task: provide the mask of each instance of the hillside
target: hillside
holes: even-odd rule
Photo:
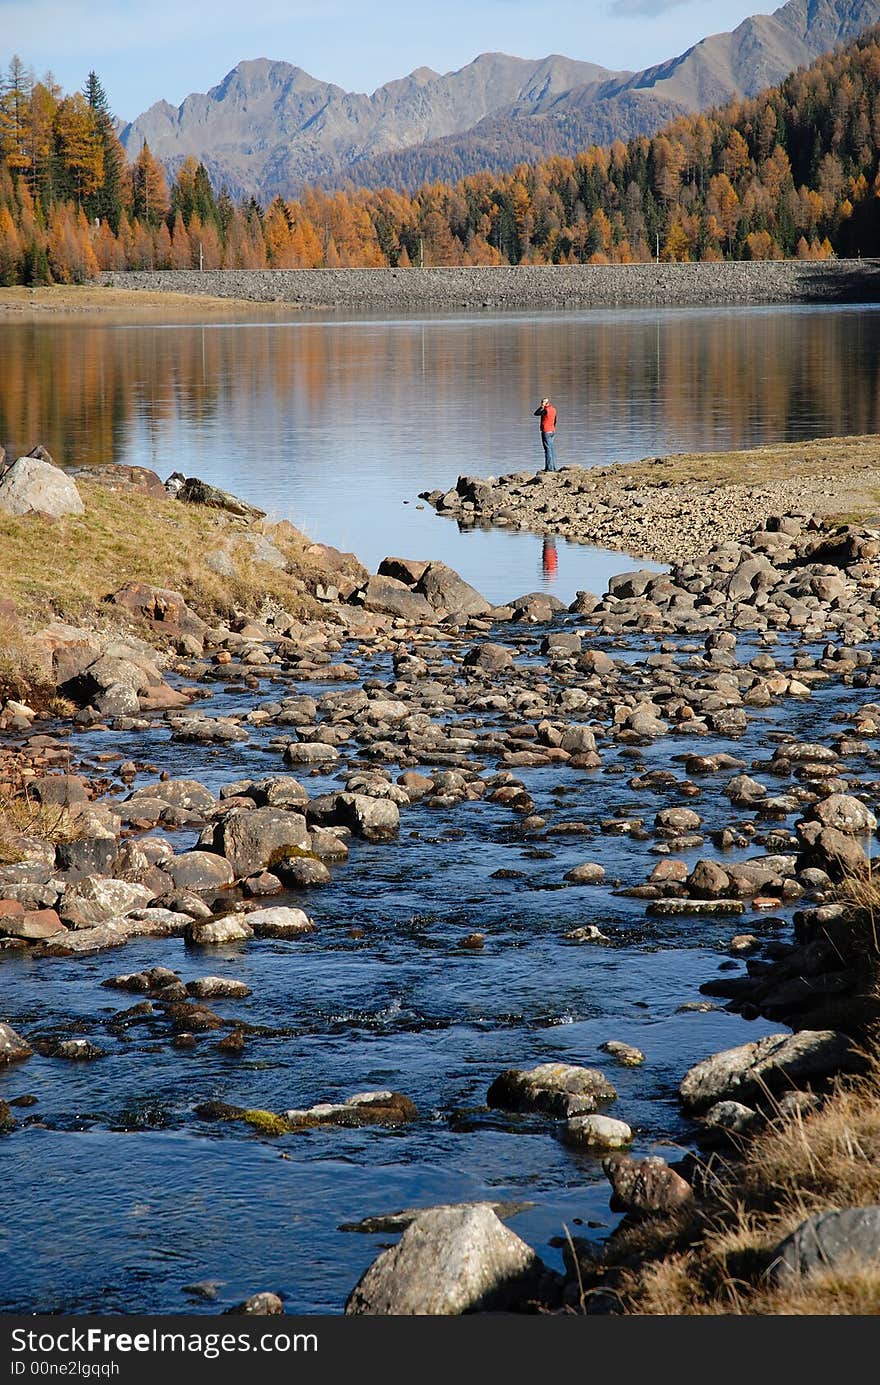
[[[414,187],[426,179],[454,179],[486,168],[506,170],[523,161],[559,154],[570,155],[587,145],[652,133],[676,114],[699,111],[735,96],[749,96],[781,81],[788,73],[880,21],[880,0],[790,0],[773,14],[751,16],[731,32],[708,37],[680,55],[642,72],[611,72],[595,64],[555,55],[532,61],[496,53],[483,54],[459,71],[441,75],[424,67],[365,96],[318,80],[290,63],[263,59],[241,62],[209,93],[189,95],[178,109],[162,100],[121,129],[121,141],[132,158],[146,142],[172,175],[188,156],[204,164],[217,188],[225,184],[233,198],[289,196],[306,184]]]

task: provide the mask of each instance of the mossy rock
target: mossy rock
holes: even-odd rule
[[[259,1109],[253,1109],[242,1112],[241,1119],[256,1129],[259,1133],[274,1137],[290,1133],[291,1127],[286,1119],[272,1112]]]

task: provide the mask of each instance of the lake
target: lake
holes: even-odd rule
[[[635,311],[425,317],[398,321],[308,315],[289,321],[156,325],[140,321],[80,319],[4,324],[0,378],[0,440],[23,451],[41,440],[62,465],[112,461],[201,476],[294,523],[319,541],[354,551],[373,570],[385,555],[443,558],[495,602],[547,585],[566,602],[578,588],[602,591],[609,576],[628,565],[621,555],[560,542],[558,573],[543,576],[541,538],[530,534],[460,530],[419,505],[419,491],[452,485],[459,473],[495,474],[542,465],[535,408],[543,395],[552,396],[559,411],[559,464],[599,465],[668,452],[731,448],[880,429],[880,310],[875,306]]]

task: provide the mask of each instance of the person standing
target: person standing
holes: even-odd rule
[[[544,398],[534,412],[534,416],[540,417],[540,426],[541,438],[544,454],[544,471],[556,471],[555,440],[557,416],[557,411],[548,398]]]

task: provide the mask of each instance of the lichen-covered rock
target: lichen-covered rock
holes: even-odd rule
[[[21,1061],[31,1056],[33,1051],[30,1045],[6,1022],[0,1022],[0,1064],[4,1064]]]
[[[84,506],[74,481],[53,464],[31,457],[20,457],[0,479],[0,512],[12,515],[21,515],[37,512],[57,518],[72,514],[79,515],[84,513]]]
[[[675,1211],[693,1199],[693,1191],[690,1185],[660,1157],[654,1156],[638,1161],[617,1153],[608,1157],[603,1163],[603,1168],[612,1186],[612,1207],[616,1210],[643,1216],[668,1214]]]

